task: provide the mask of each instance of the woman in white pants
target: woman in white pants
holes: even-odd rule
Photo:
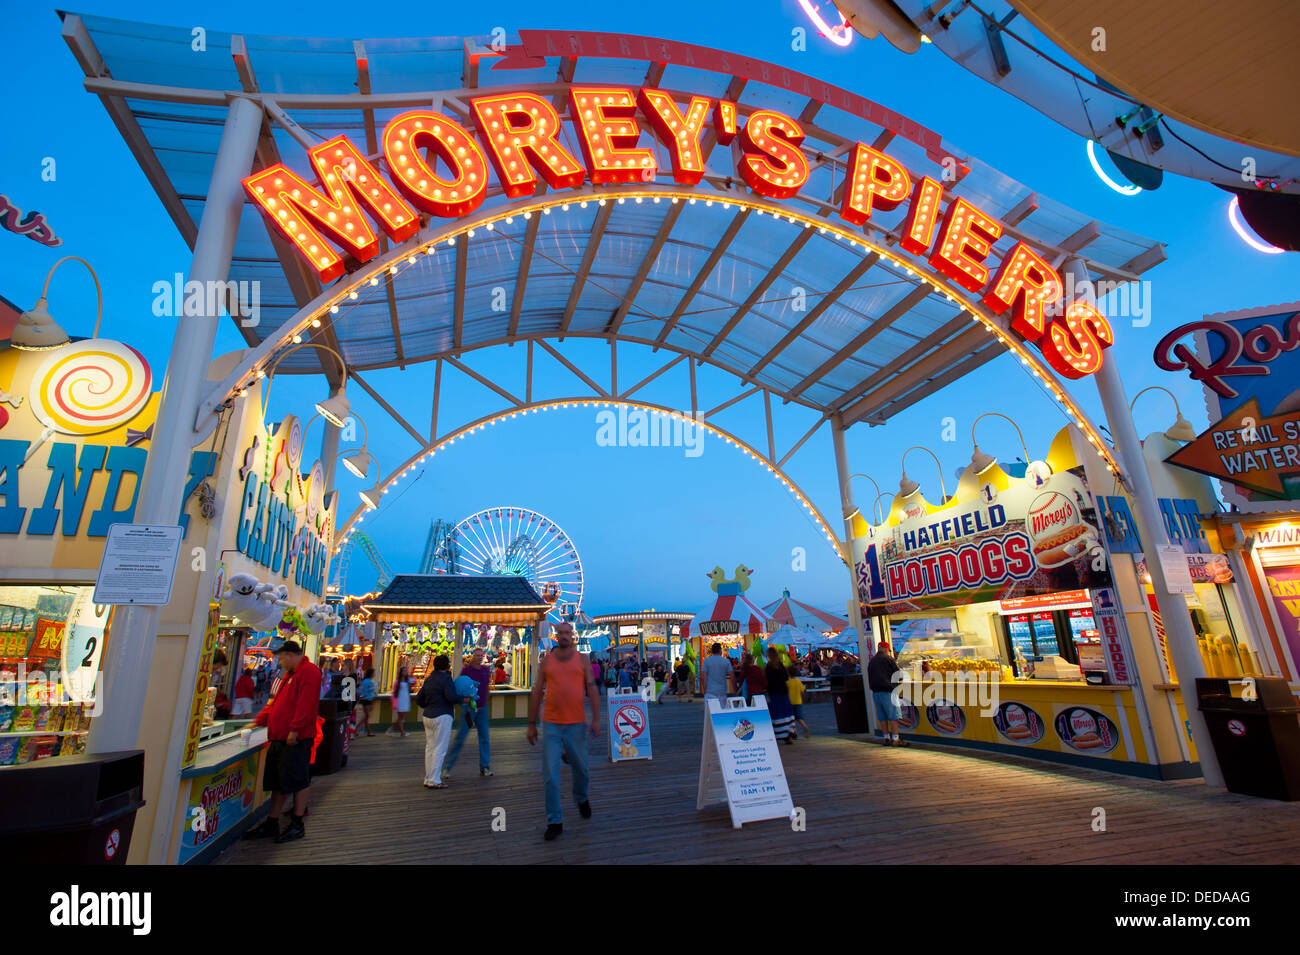
[[[437,655],[433,662],[433,669],[424,682],[416,698],[416,703],[421,706],[425,733],[424,787],[430,789],[445,789],[448,785],[440,778],[450,739],[454,709],[456,703],[471,702],[468,698],[457,697],[450,673],[450,659],[445,655]]]

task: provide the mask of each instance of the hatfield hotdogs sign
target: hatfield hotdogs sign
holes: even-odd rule
[[[1065,471],[1040,482],[1032,476],[1000,491],[990,483],[976,490],[974,499],[957,502],[954,506],[901,516],[900,523],[878,527],[855,540],[855,570],[861,602],[881,606],[880,612],[898,613],[1110,585],[1093,502],[1078,475]]]
[[[705,176],[706,135],[725,147],[735,141],[737,171],[750,190],[777,201],[797,195],[812,171],[801,145],[806,137],[799,121],[774,110],[756,109],[745,118],[735,102],[645,88],[571,86],[566,113],[580,156],[562,143],[565,122],[551,99],[529,92],[492,92],[470,100],[472,131],[446,115],[423,108],[394,116],[382,135],[383,173],[344,135],[310,148],[308,157],[319,187],[281,163],[245,178],[246,191],[275,230],[292,243],[325,283],[337,278],[353,263],[370,261],[381,249],[372,219],[394,243],[403,242],[419,232],[421,215],[454,219],[472,214],[486,198],[489,176],[493,174],[510,200],[536,194],[542,179],[550,190],[576,189],[585,184],[652,183],[660,170],[654,150],[640,141],[643,133],[656,137],[668,154],[675,182],[694,187]],[[1064,377],[1079,378],[1097,371],[1114,335],[1105,317],[1087,301],[1075,301],[1057,315],[1053,309],[1064,293],[1060,276],[1046,259],[1024,242],[1017,242],[998,262],[985,264],[1005,229],[1000,221],[963,198],[952,197],[944,210],[945,187],[929,176],[917,177],[895,159],[860,141],[852,149],[839,217],[855,227],[906,203],[898,244],[971,293],[997,316],[1009,312],[1011,330],[1039,347],[1048,363]]]

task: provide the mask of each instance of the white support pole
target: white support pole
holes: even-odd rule
[[[1167,644],[1179,677],[1179,688],[1206,785],[1223,787],[1224,780],[1205,721],[1198,708],[1195,679],[1206,675],[1184,595],[1169,593],[1158,547],[1170,543],[1160,513],[1120,375],[1114,357],[1108,357],[1094,378],[1120,462],[1132,493],[1134,512],[1152,585],[1166,634]],[[1072,276],[1075,289],[1090,288],[1090,277],[1082,258],[1070,257],[1065,264],[1066,272]]]
[[[327,420],[323,419],[324,423],[324,431],[322,435],[320,457],[324,480],[324,488],[327,493],[336,489],[335,482],[339,453],[341,429]],[[338,392],[334,391],[331,396]]]
[[[850,598],[853,605],[859,605],[853,558],[853,548],[852,515],[856,509],[852,497],[850,472],[844,435],[845,431],[841,417],[837,414],[831,418],[831,430],[844,519],[845,536],[843,546],[843,552],[850,580]],[[859,668],[867,700],[868,732],[874,735],[877,729],[874,708],[870,704],[870,690],[867,684],[867,661],[866,649],[868,645],[865,626],[859,614],[858,634]]]
[[[220,318],[215,310],[208,314],[209,303],[216,305],[216,296],[202,295],[198,314],[178,316],[147,463],[141,479],[134,522],[176,525],[182,506],[194,437],[195,414],[205,383]],[[210,282],[226,282],[245,196],[240,181],[251,169],[262,121],[262,109],[255,101],[237,97],[230,104],[193,253],[189,280],[210,288]],[[103,664],[104,713],[93,721],[87,749],[94,754],[137,748],[150,667],[162,611],[162,607],[126,607],[113,625]],[[170,813],[170,805],[159,804],[158,813]]]

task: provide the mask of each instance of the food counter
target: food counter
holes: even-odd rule
[[[1021,753],[1029,749],[1034,757],[1160,779],[1130,686],[1092,686],[1083,682],[1034,679],[987,679],[960,683],[967,697],[964,706],[952,701],[951,681],[905,682],[900,730],[905,737],[998,752]]]
[[[174,818],[171,844],[177,864],[207,863],[265,817],[271,795],[262,791],[262,778],[267,750],[267,729],[248,725],[245,729],[237,729],[201,744],[194,764],[181,772],[181,783]],[[239,724],[226,723],[225,728],[233,728]]]

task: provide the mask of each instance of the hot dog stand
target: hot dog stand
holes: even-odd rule
[[[1108,474],[1073,425],[1058,434],[1045,460],[1019,467],[990,464],[982,470],[965,469],[954,494],[944,505],[932,505],[918,493],[898,497],[879,527],[855,518],[855,574],[871,652],[879,639],[890,639],[906,677],[901,728],[904,734],[950,745],[1016,753],[1165,779],[1194,775],[1196,754],[1184,726],[1185,715],[1171,695],[1163,651],[1137,567],[1130,555],[1113,553],[1094,489]]]

